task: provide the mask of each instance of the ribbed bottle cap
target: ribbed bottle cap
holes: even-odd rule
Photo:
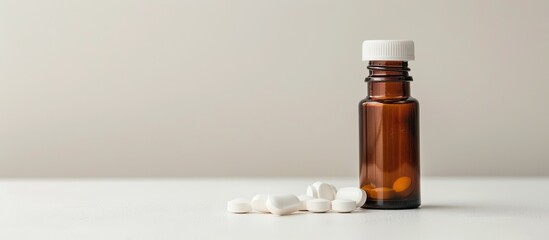
[[[414,42],[410,40],[367,40],[363,42],[362,51],[362,61],[368,61],[383,60],[390,61],[392,60],[397,61],[407,61],[414,60]]]

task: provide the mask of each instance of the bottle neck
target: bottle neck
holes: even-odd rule
[[[369,76],[365,79],[368,84],[368,95],[371,99],[378,100],[403,100],[410,97],[410,81],[413,81],[412,77],[408,75],[409,70],[407,61],[370,61],[368,66],[369,72]]]

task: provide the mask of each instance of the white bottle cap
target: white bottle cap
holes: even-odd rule
[[[362,61],[373,61],[377,60],[384,61],[405,61],[414,60],[414,42],[410,40],[367,40],[363,42],[362,53]]]

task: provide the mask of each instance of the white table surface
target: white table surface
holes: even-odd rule
[[[317,214],[304,212],[280,217],[269,214],[232,214],[226,212],[226,201],[240,196],[250,198],[257,193],[286,193],[303,194],[307,185],[319,180],[332,183],[338,187],[356,186],[357,179],[252,179],[139,179],[119,180],[115,179],[83,180],[66,179],[48,180],[0,180],[0,239],[56,239],[92,239],[96,240],[119,239],[362,239],[545,239],[549,239],[549,178],[424,178],[422,184],[422,208],[413,210],[360,210],[349,214],[331,213]]]

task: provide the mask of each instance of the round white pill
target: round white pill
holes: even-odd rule
[[[302,211],[306,211],[307,209],[307,201],[310,200],[314,199],[313,197],[306,195],[301,195],[297,197],[300,201],[300,206],[298,210]]]
[[[251,201],[251,206],[254,211],[266,213],[270,211],[267,209],[266,203],[268,198],[268,194],[258,194],[254,196]]]
[[[362,193],[361,200],[358,204],[357,207],[362,207],[364,205],[367,200],[367,193],[362,189],[360,189]]]
[[[337,194],[335,199],[347,199],[352,200],[356,202],[357,207],[361,207],[366,202],[367,196],[365,191],[359,188],[353,187],[345,187],[347,188],[342,188],[338,190]]]
[[[333,193],[334,199],[337,193],[337,189],[334,185],[330,184],[329,185],[331,188]]]
[[[332,210],[337,212],[344,213],[348,213],[356,209],[357,207],[357,205],[355,201],[347,199],[337,199],[332,201]]]
[[[241,198],[238,198],[228,201],[227,206],[227,211],[234,213],[247,213],[251,211],[252,209],[250,203],[247,199]]]
[[[307,195],[313,198],[318,198],[318,194],[315,188],[311,185],[310,185],[307,187],[306,194]]]
[[[268,210],[272,213],[279,216],[283,215],[290,214],[298,210],[300,206],[300,201],[295,195],[289,194],[283,194],[281,195],[269,195],[266,204]]]
[[[307,210],[311,212],[317,213],[321,213],[326,212],[330,210],[330,201],[329,201],[325,199],[313,199],[308,201],[307,202]]]
[[[330,201],[335,199],[335,196],[332,188],[330,185],[330,184],[320,182],[316,182],[312,185],[314,189],[315,187],[316,193],[317,191],[318,198],[325,199]]]

